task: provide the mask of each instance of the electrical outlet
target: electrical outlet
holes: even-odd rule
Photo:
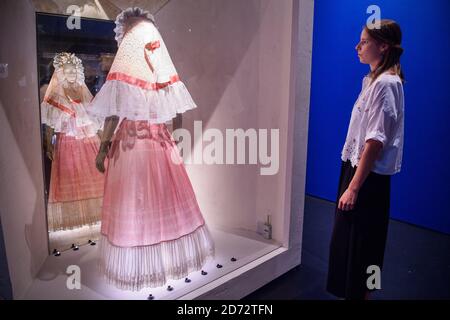
[[[272,237],[272,226],[267,224],[266,222],[258,222],[257,225],[257,233],[264,237],[266,239],[271,239]]]

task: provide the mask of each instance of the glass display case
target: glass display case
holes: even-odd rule
[[[70,29],[66,7],[48,9],[11,6],[11,13],[30,9],[35,15],[35,35],[27,35],[36,42],[35,70],[32,63],[20,66],[28,73],[37,74],[37,83],[27,83],[25,95],[30,96],[28,120],[10,123],[30,123],[29,133],[40,136],[32,142],[40,144],[40,153],[32,153],[35,170],[42,170],[42,181],[37,182],[36,203],[43,211],[34,218],[32,242],[42,244],[37,251],[35,245],[20,248],[10,260],[13,268],[20,255],[33,257],[35,269],[26,290],[16,283],[17,294],[24,298],[59,299],[151,299],[241,298],[300,263],[306,151],[309,79],[295,76],[310,69],[310,55],[297,55],[310,49],[310,31],[302,31],[302,24],[310,25],[311,6],[301,1],[183,1],[169,0],[155,8],[142,8],[152,11],[160,41],[144,41],[141,49],[132,51],[133,58],[120,60],[128,74],[114,70],[122,49],[118,45],[115,18],[126,6],[117,6],[121,11],[104,8],[102,18],[93,18],[94,14],[77,17],[80,28]],[[181,219],[190,208],[180,200],[191,187],[201,218],[207,224],[215,252],[197,268],[177,279],[169,277],[157,284],[131,288],[107,281],[97,267],[106,233],[106,219],[120,219],[110,215],[111,204],[121,199],[120,223],[114,225],[114,232],[133,221],[131,201],[137,201],[150,212],[166,205],[169,190],[181,179],[173,173],[183,175],[183,188],[175,189],[176,208],[181,208],[172,224],[163,219],[149,226],[135,223],[129,234],[159,235],[158,241],[165,242],[161,228],[183,230],[194,223],[192,218]],[[104,160],[105,172],[100,171],[98,159],[107,132],[105,116],[99,121],[95,111],[99,100],[131,99],[137,95],[135,89],[120,94],[105,89],[109,81],[121,81],[143,91],[154,87],[162,92],[162,98],[149,93],[139,98],[150,105],[170,101],[161,112],[171,108],[171,85],[182,82],[195,104],[192,108],[175,108],[177,115],[154,122],[131,117],[117,111],[119,122],[112,132],[112,145],[108,144],[108,155]],[[117,181],[111,183],[114,163],[114,144],[121,131],[136,137],[147,124],[149,134],[161,135],[153,126],[167,126],[169,136],[160,143],[173,149],[182,160],[183,170],[166,172],[162,167],[153,168],[151,179],[145,177],[145,169],[160,162],[151,157],[126,165]],[[66,117],[61,126],[84,132],[81,137],[71,136],[66,129],[58,131],[55,118]],[[159,62],[169,59],[177,71],[157,74]],[[2,220],[4,230],[20,223],[24,217]],[[63,78],[61,90],[51,79],[59,73]],[[166,59],[152,55],[163,48],[168,50]],[[9,65],[15,65],[20,57],[4,56]],[[31,25],[18,27],[17,34],[33,29]],[[149,70],[139,67],[140,60],[148,60]],[[79,84],[74,90],[70,83],[71,73]],[[123,177],[135,174],[132,185]],[[86,130],[90,124],[95,135],[86,134]],[[109,193],[113,185],[123,191]],[[11,94],[17,94],[18,87],[11,87]],[[126,121],[133,121],[133,134]],[[17,237],[5,232],[6,239]]]

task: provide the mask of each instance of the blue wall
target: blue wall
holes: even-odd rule
[[[402,171],[392,178],[391,205],[391,217],[403,221],[446,233],[450,233],[450,81],[450,49],[449,44],[450,26],[448,18],[450,11],[450,1],[446,0],[386,0],[382,1],[370,0],[315,0],[311,102],[306,191],[310,195],[336,202],[340,163],[340,154],[345,138],[350,118],[351,110],[361,88],[362,77],[369,71],[368,66],[360,64],[354,48],[359,40],[360,32],[368,17],[366,10],[369,5],[376,4],[381,8],[381,17],[396,20],[402,28],[404,53],[402,57],[402,64],[407,82],[404,87],[405,95],[405,138]]]

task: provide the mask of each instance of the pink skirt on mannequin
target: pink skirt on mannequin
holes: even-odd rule
[[[113,138],[111,147],[108,154],[108,165],[105,175],[105,189],[102,216],[101,234],[102,233],[100,266],[110,282],[123,289],[132,290],[139,290],[143,287],[154,287],[163,285],[169,279],[177,279],[185,277],[188,273],[201,269],[206,259],[214,254],[214,246],[199,207],[189,178],[175,142],[165,124],[150,124],[146,121],[134,121],[123,119]]]
[[[104,177],[96,168],[95,163],[95,158],[98,151],[100,142],[99,138],[95,135],[91,137],[77,138],[62,133],[58,133],[55,146],[54,157],[52,164],[48,204],[48,214],[49,230],[54,231],[78,228],[87,225],[91,225],[100,222],[103,197]]]

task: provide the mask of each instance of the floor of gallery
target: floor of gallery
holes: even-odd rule
[[[184,278],[179,280],[169,281],[162,287],[154,288],[145,288],[139,291],[128,291],[120,290],[109,284],[96,270],[96,261],[99,245],[89,245],[81,246],[78,251],[69,250],[61,253],[59,257],[49,255],[38,277],[34,282],[24,298],[29,299],[61,299],[65,300],[74,299],[147,299],[150,294],[156,299],[178,299],[188,295],[192,296],[194,290],[201,291],[203,287],[215,280],[220,282],[221,278],[233,271],[281,247],[272,241],[266,240],[254,233],[238,230],[227,231],[210,228],[211,234],[216,244],[216,255],[214,260],[209,260],[203,269],[208,274],[202,275],[200,271],[189,274],[190,283],[186,283]],[[68,266],[79,266],[81,289],[69,289],[66,283],[72,271],[68,270]],[[168,291],[169,284],[174,290]],[[237,261],[230,261],[234,257]],[[217,264],[223,266],[218,269]]]
[[[384,266],[381,282],[382,289],[373,294],[371,299],[383,300],[392,299],[450,299],[450,235],[443,234],[394,220],[390,220]],[[328,299],[336,299],[325,290],[328,264],[328,252],[333,222],[335,203],[308,196],[305,201],[305,209],[302,258],[302,264],[246,297],[245,299]]]

